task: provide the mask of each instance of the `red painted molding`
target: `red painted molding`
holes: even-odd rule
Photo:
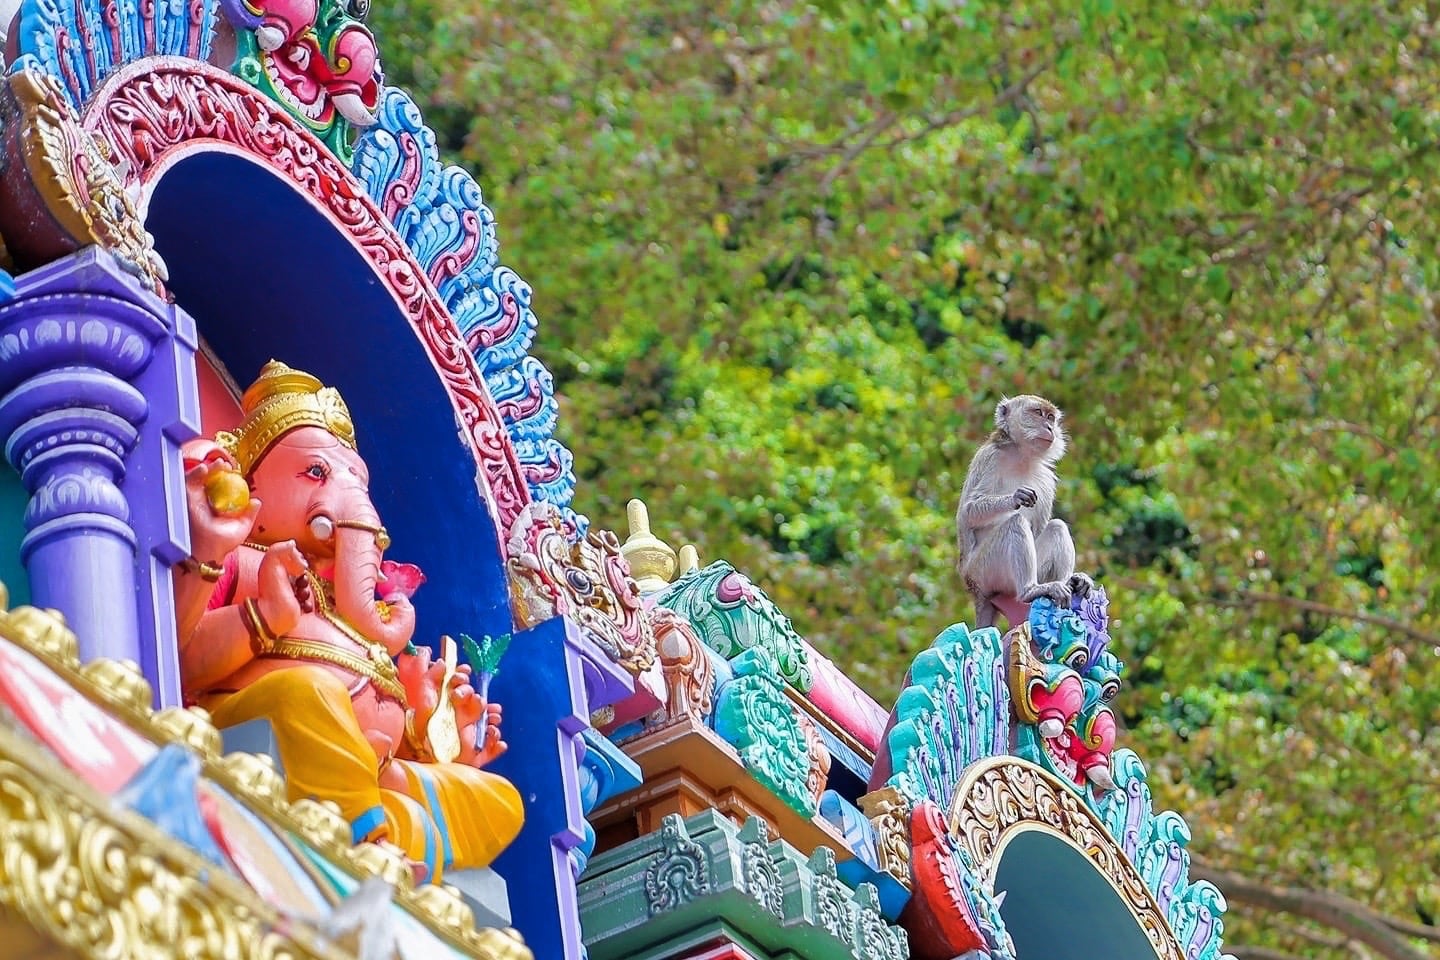
[[[346,167],[312,134],[268,98],[240,80],[200,61],[161,56],[132,63],[110,76],[85,108],[82,120],[85,129],[109,142],[126,179],[126,189],[140,193],[139,205],[143,213],[151,190],[168,169],[190,154],[220,149],[252,158],[288,182],[309,199],[364,256],[410,322],[436,370],[465,429],[465,437],[482,471],[501,543],[530,496],[503,421],[483,381],[476,360],[434,288],[394,228]]]

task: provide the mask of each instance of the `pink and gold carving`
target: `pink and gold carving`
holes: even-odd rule
[[[530,498],[519,464],[495,404],[482,381],[477,362],[434,289],[394,228],[352,175],[326,147],[279,106],[242,81],[205,64],[176,58],[151,58],[122,68],[110,76],[84,111],[84,128],[111,145],[119,167],[127,171],[126,187],[145,196],[167,167],[194,151],[219,148],[239,151],[261,163],[313,200],[352,241],[404,311],[431,360],[465,428],[465,435],[482,470],[503,537]]]
[[[887,787],[862,795],[858,800],[862,811],[875,829],[878,865],[907,888],[912,884],[910,864],[911,854],[907,801],[895,787]]]
[[[533,501],[515,518],[507,545],[507,564],[512,580],[512,594],[516,599],[516,616],[522,626],[532,626],[554,616],[568,616],[584,628],[609,656],[636,676],[650,669],[655,660],[655,635],[641,605],[639,593],[613,532],[591,530],[583,540],[574,540],[575,528],[552,504]]]
[[[666,607],[653,607],[649,614],[656,638],[657,649],[665,680],[666,704],[650,718],[650,726],[661,726],[688,717],[703,722],[713,708],[714,670],[703,643],[688,622]]]
[[[166,271],[113,164],[117,158],[108,142],[86,132],[55,77],[27,68],[7,77],[0,92],[0,127],[4,156],[0,164],[0,231],[9,239],[8,252],[23,267],[34,267],[91,244],[105,248],[152,289],[162,294]]]
[[[809,766],[806,782],[806,786],[817,806],[825,790],[832,759],[828,749],[823,742],[816,724],[808,715],[797,711],[796,716],[807,747]]]
[[[1118,892],[1162,960],[1183,960],[1184,954],[1148,887],[1100,820],[1085,805],[1081,798],[1058,778],[1027,761],[1003,755],[972,765],[958,785],[949,815],[949,830],[957,845],[966,850],[979,866],[984,879],[993,881],[1004,846],[1015,832],[1040,829],[1064,840],[1083,853]]]

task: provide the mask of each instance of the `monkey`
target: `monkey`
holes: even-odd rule
[[[1056,463],[1065,455],[1067,440],[1061,426],[1063,412],[1040,396],[1024,395],[1000,400],[994,411],[995,431],[975,453],[968,469],[956,515],[959,571],[975,602],[977,627],[994,626],[998,609],[995,599],[1013,597],[1024,604],[1043,596],[1067,607],[1073,594],[1087,595],[1094,585],[1087,575],[1075,572],[1076,553],[1067,523],[1052,516],[1057,482]]]

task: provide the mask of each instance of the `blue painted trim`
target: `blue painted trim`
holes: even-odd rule
[[[352,844],[358,844],[366,840],[369,835],[378,827],[384,823],[383,807],[377,806],[366,811],[352,821],[351,825],[352,839]]]
[[[900,916],[913,894],[888,872],[875,870],[857,858],[837,864],[837,874],[840,880],[853,889],[857,889],[861,883],[869,883],[874,885],[877,891],[882,915],[890,922],[898,922]]]
[[[107,77],[125,65],[151,56],[175,56],[208,61],[218,16],[218,0],[201,0],[197,3],[164,3],[108,2],[104,0],[82,0],[60,3],[49,0],[22,0],[15,34],[20,52],[9,72],[27,68],[37,69],[56,78],[73,106],[79,111]]]
[[[822,742],[831,754],[832,764],[828,782],[833,786],[837,784],[837,775],[842,773],[850,775],[844,778],[847,789],[842,793],[853,793],[856,798],[867,791],[867,786],[871,773],[871,764],[867,763],[846,743],[821,724],[817,723],[815,727]]]
[[[434,822],[438,828],[443,848],[444,866],[449,867],[453,862],[453,853],[452,846],[439,798],[432,779],[428,771],[413,767],[424,789],[431,811]]]
[[[412,98],[399,88],[387,87],[379,103],[377,124],[364,132],[356,144],[351,170],[392,222],[435,287],[472,350],[507,429],[532,498],[555,505],[583,538],[589,521],[572,510],[576,484],[572,453],[555,436],[558,410],[552,374],[529,352],[538,326],[532,307],[532,289],[515,271],[500,263],[495,218],[474,178],[459,166],[442,166],[435,137]]]

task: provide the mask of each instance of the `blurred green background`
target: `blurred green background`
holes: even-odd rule
[[[576,453],[580,510],[623,535],[626,499],[645,497],[657,535],[732,562],[768,591],[806,636],[887,706],[910,659],[946,625],[973,615],[954,570],[953,513],[966,466],[1002,393],[1040,392],[1066,409],[1072,452],[1061,464],[1060,512],[1073,526],[1082,563],[1109,587],[1116,651],[1127,663],[1122,740],[1145,758],[1160,802],[1188,816],[1197,857],[1272,890],[1295,886],[1341,894],[1384,913],[1401,936],[1440,913],[1440,439],[1437,189],[1440,94],[1436,5],[1274,2],[763,2],[644,0],[582,4],[392,0],[373,12],[389,78],[414,92],[448,157],[474,171],[499,219],[503,257],[534,285],[542,357],[556,374],[564,439]],[[1233,891],[1227,943],[1242,958],[1373,956],[1339,932]]]

